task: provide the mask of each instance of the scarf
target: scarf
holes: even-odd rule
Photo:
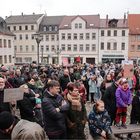
[[[78,95],[72,95],[68,93],[67,95],[67,99],[71,102],[72,108],[72,110],[79,111],[81,111],[82,110],[81,99],[80,95],[76,94]]]

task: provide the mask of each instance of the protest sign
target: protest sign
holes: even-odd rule
[[[11,102],[21,100],[23,99],[23,95],[24,93],[22,88],[14,88],[10,89],[5,89],[4,92],[4,102]]]
[[[62,58],[63,66],[68,66],[69,62],[68,64],[68,58],[66,57],[64,58]]]

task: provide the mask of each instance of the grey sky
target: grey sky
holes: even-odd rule
[[[140,0],[3,0],[1,1],[0,16],[4,18],[6,17],[4,16],[17,15],[18,15],[22,13],[22,12],[25,14],[40,13],[47,13],[47,15],[76,15],[85,14],[83,15],[92,14],[100,14],[102,18],[106,18],[105,17],[107,13],[111,18],[123,18],[124,12],[125,14],[128,10],[130,14],[131,13],[140,13]]]

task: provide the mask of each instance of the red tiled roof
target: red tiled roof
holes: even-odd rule
[[[94,26],[92,28],[94,27],[95,28],[100,26],[100,16],[98,15],[79,15],[81,16],[77,15],[79,16],[65,16],[62,21],[59,27],[61,29],[67,29],[71,28],[71,22],[78,17],[79,17],[85,21],[86,21],[87,25],[87,28],[91,28],[91,27],[90,24],[93,24]]]
[[[124,23],[124,19],[116,19],[118,20],[117,27],[118,28],[125,28],[126,27],[127,29],[128,25],[127,18]],[[109,20],[105,19],[100,19],[100,27],[103,28],[108,28],[109,27],[108,24],[109,21],[113,19],[107,19]]]
[[[132,34],[140,34],[140,14],[129,14],[128,17],[129,33]]]

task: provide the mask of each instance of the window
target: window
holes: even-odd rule
[[[26,52],[30,51],[29,50],[28,46],[26,46]]]
[[[140,51],[140,45],[138,45],[137,48],[138,51]]]
[[[88,33],[86,33],[86,39],[89,40],[90,38],[90,34]]]
[[[131,51],[135,51],[135,45],[131,45]]]
[[[49,50],[49,46],[47,44],[46,48],[46,52],[50,51]]]
[[[17,57],[16,60],[16,62],[19,62],[17,63],[22,62],[22,57]]]
[[[113,50],[117,50],[117,42],[114,42],[113,45]]]
[[[14,50],[16,53],[17,49],[17,46],[14,46]]]
[[[24,51],[23,50],[22,44],[20,47],[20,52]]]
[[[79,23],[79,29],[83,28],[82,27],[82,23]]]
[[[96,39],[96,33],[92,33],[92,39]]]
[[[66,50],[71,51],[71,46],[72,45],[68,44],[68,49]]]
[[[12,57],[13,56],[9,55],[9,63],[12,63]]]
[[[18,39],[17,38],[15,34],[14,36],[14,40]]]
[[[140,35],[137,35],[137,40],[140,41]]]
[[[80,52],[84,51],[83,46],[83,44],[80,44],[79,52],[80,50]]]
[[[35,50],[35,48],[33,44],[32,46],[32,52],[36,51]]]
[[[101,50],[104,50],[104,44],[105,43],[101,42]]]
[[[111,49],[111,45],[109,41],[107,44],[107,50],[110,50]]]
[[[61,47],[62,51],[65,51],[65,44],[62,44]]]
[[[125,30],[122,30],[122,36],[125,36]]]
[[[40,48],[40,52],[43,52],[44,50],[44,46],[41,46]]]
[[[78,24],[76,22],[75,27],[75,29],[78,29]]]
[[[74,38],[72,39],[77,40],[77,33],[74,33]]]
[[[30,62],[28,63],[32,62],[32,58],[30,57],[26,57],[24,58],[25,62]]]
[[[77,45],[75,43],[73,50],[73,51],[77,51]]]
[[[34,35],[32,33],[31,37],[33,41],[34,39]]]
[[[54,41],[55,39],[55,35],[51,35],[51,41]]]
[[[46,41],[49,41],[49,35],[46,35]]]
[[[57,35],[57,42],[59,39],[59,35]]]
[[[8,40],[8,47],[11,48],[11,40]]]
[[[34,30],[34,25],[31,25],[31,30]]]
[[[107,32],[107,36],[111,36],[111,30],[108,30]]]
[[[47,31],[47,29],[45,25],[43,28],[43,31]]]
[[[117,30],[114,30],[114,36],[117,36]]]
[[[19,26],[19,30],[22,30],[22,26]]]
[[[83,33],[80,33],[80,40],[83,40]]]
[[[91,45],[87,44],[86,45],[86,51],[90,51],[90,50],[89,46]]]
[[[125,43],[122,43],[121,46],[121,50],[125,50]]]
[[[13,30],[16,31],[16,26],[13,26]]]
[[[25,29],[26,30],[28,30],[28,26],[26,24]]]
[[[49,26],[49,31],[52,31],[52,26]]]
[[[71,40],[71,35],[72,34],[68,33],[68,40]]]
[[[64,33],[60,34],[62,35],[62,40],[65,40],[65,34]]]
[[[0,64],[3,64],[2,56],[0,56]]]
[[[96,45],[94,44],[92,44],[92,51],[96,51]]]
[[[21,41],[22,39],[22,35],[20,33],[19,38]]]
[[[4,55],[4,63],[7,63],[7,57],[8,56]]]
[[[104,30],[101,30],[101,36],[104,36]]]
[[[8,26],[8,30],[10,31],[10,26]]]
[[[27,41],[28,39],[28,35],[26,33],[25,38]]]
[[[8,47],[7,46],[7,43],[5,38],[4,40],[4,48]]]
[[[2,39],[0,39],[0,48],[2,48]]]
[[[55,46],[53,44],[51,47],[51,51],[54,51],[55,50]]]

